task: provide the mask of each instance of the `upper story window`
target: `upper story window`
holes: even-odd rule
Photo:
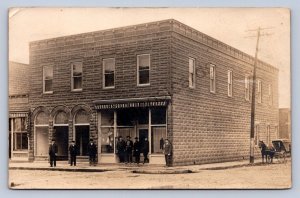
[[[72,63],[71,68],[71,90],[74,91],[81,91],[82,89],[82,63],[78,62],[74,63]]]
[[[215,86],[216,82],[215,84],[216,79],[215,74],[215,65],[212,65],[211,63],[210,68],[210,92],[215,93],[216,91],[216,84]]]
[[[137,85],[150,85],[150,54],[145,54],[141,55],[138,55],[137,58]]]
[[[272,88],[272,84],[269,84],[268,89],[269,104],[269,105],[273,105],[273,95]]]
[[[230,70],[228,70],[228,96],[231,97],[232,97],[232,92],[233,92],[232,88],[233,90],[233,85],[231,84],[233,84],[232,80],[233,82],[232,77],[232,71]]]
[[[189,58],[189,87],[191,88],[195,88],[195,59],[193,58]]]
[[[53,93],[53,67],[51,66],[44,66],[43,69],[43,93]]]
[[[257,80],[257,89],[258,99],[258,103],[262,103],[262,84],[261,80]]]
[[[248,101],[250,100],[250,78],[247,74],[245,77],[245,100]]]
[[[114,88],[115,84],[115,59],[113,58],[109,58],[107,59],[103,59],[103,88]]]

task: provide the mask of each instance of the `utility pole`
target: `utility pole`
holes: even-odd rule
[[[253,164],[254,162],[254,147],[255,141],[254,143],[255,129],[255,112],[256,94],[256,71],[258,59],[258,53],[260,37],[262,36],[266,36],[271,35],[273,34],[261,34],[261,30],[266,29],[271,29],[271,27],[269,28],[263,28],[259,27],[256,29],[247,31],[256,31],[257,33],[256,39],[257,37],[255,54],[254,65],[252,81],[252,88],[251,107],[251,120],[250,125],[251,123],[250,130],[250,163]],[[248,36],[251,37],[256,37],[254,36]]]

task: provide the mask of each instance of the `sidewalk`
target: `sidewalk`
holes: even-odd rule
[[[190,173],[197,172],[205,170],[221,170],[225,169],[243,167],[247,166],[262,165],[261,160],[256,160],[255,164],[249,164],[249,160],[244,160],[242,161],[238,161],[218,163],[207,164],[199,165],[179,166],[173,167],[166,167],[163,165],[154,165],[144,164],[146,165],[141,164],[138,166],[135,164],[98,164],[95,166],[89,166],[89,162],[79,162],[76,167],[70,165],[65,161],[58,161],[56,167],[50,167],[48,162],[45,161],[41,162],[15,162],[9,161],[9,170],[37,170],[60,171],[83,172],[94,172],[117,171],[128,171],[133,173],[148,174],[177,174]]]

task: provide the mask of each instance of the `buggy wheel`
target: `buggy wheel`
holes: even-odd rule
[[[285,151],[282,155],[283,159],[283,163],[286,163],[287,162],[286,157],[286,153]]]

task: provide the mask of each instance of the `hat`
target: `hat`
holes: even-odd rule
[[[137,137],[135,137],[135,139],[140,139]]]
[[[52,139],[52,141],[55,141],[55,139]]]

